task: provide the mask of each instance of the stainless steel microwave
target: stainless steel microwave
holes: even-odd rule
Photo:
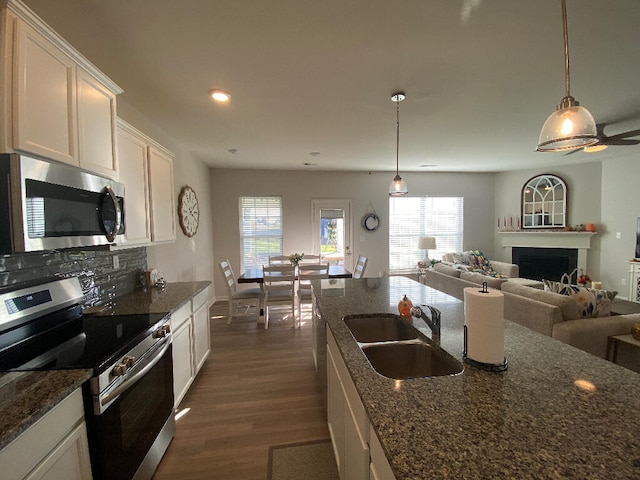
[[[102,245],[125,242],[124,186],[110,179],[86,172],[75,167],[16,154],[1,154],[0,162],[0,254]]]

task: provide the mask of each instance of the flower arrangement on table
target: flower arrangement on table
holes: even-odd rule
[[[289,260],[294,267],[297,267],[300,262],[303,258],[304,257],[304,253],[298,254],[299,253],[295,253],[290,255],[289,256]]]

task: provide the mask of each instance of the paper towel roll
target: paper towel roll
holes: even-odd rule
[[[504,294],[498,290],[490,289],[485,293],[476,287],[469,287],[464,289],[464,309],[466,332],[466,355],[469,359],[488,364],[499,365],[504,363],[504,324],[503,320],[504,308]]]

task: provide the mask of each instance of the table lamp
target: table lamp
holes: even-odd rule
[[[421,236],[423,237],[419,237],[418,248],[425,251],[424,257],[422,263],[426,266],[430,265],[430,260],[428,256],[428,250],[436,248],[436,237]]]

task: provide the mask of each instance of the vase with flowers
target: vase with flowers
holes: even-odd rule
[[[303,258],[304,257],[304,253],[295,253],[290,255],[289,256],[289,260],[294,267],[297,267],[300,262]]]

